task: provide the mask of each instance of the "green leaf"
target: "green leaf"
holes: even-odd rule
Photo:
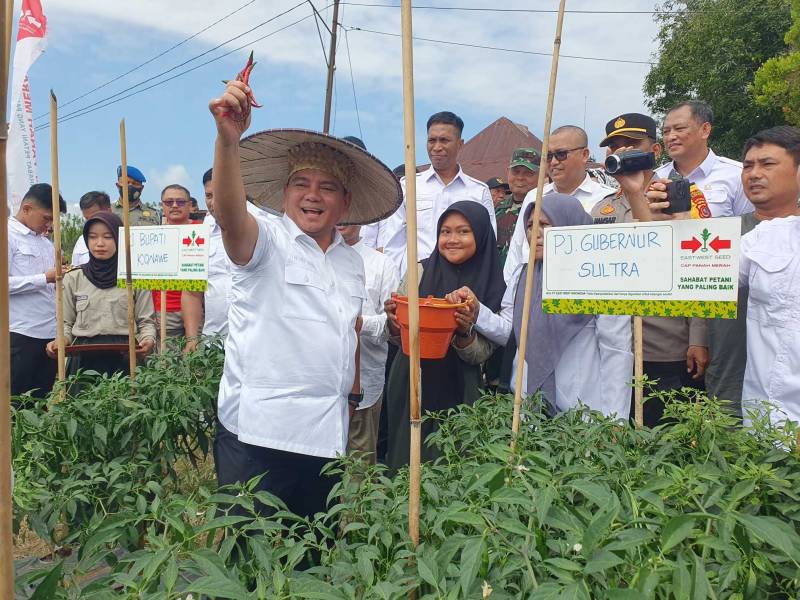
[[[31,596],[29,600],[50,600],[56,597],[56,592],[62,579],[63,567],[63,561],[60,561],[56,566],[52,568],[38,586]]]
[[[460,576],[459,581],[463,596],[468,597],[469,591],[477,576],[484,550],[484,541],[482,536],[476,536],[467,539],[461,552],[460,571]]]
[[[425,555],[418,555],[417,560],[418,572],[420,576],[424,581],[438,589],[438,582],[437,571],[435,563],[431,562]]]
[[[618,514],[620,506],[615,502],[610,506],[596,513],[592,519],[584,532],[582,543],[585,555],[590,555],[599,542],[603,540],[607,531],[616,518]]]
[[[794,561],[800,564],[800,536],[784,522],[774,517],[768,516],[759,516],[735,513],[734,518],[742,524],[752,535],[782,551]]]
[[[684,558],[683,553],[679,553],[673,572],[672,584],[673,586],[673,596],[676,598],[690,598],[691,583],[692,579]]]
[[[667,523],[662,532],[661,541],[661,549],[662,553],[666,553],[670,549],[678,544],[686,538],[692,530],[695,524],[695,518],[687,515],[683,515],[673,518]]]
[[[371,559],[365,551],[358,552],[357,565],[358,571],[368,588],[372,586],[374,579],[374,572]]]
[[[103,425],[99,423],[95,423],[93,428],[94,436],[102,442],[103,446],[107,445],[107,430]]]
[[[604,549],[601,549],[594,553],[586,565],[583,570],[584,575],[588,575],[594,573],[601,572],[614,567],[625,562],[614,553]]]
[[[609,589],[606,595],[606,600],[645,600],[645,596],[640,592],[638,590],[621,588]]]
[[[693,555],[694,563],[692,571],[692,599],[703,599],[707,598],[711,587],[706,572],[705,565],[702,559],[696,555]]]
[[[196,594],[204,594],[211,597],[238,600],[248,597],[247,590],[242,586],[240,582],[229,579],[223,575],[217,574],[201,577],[187,585],[186,591]]]

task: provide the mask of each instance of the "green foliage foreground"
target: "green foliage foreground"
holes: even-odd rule
[[[449,414],[430,441],[442,449],[442,458],[423,466],[421,544],[415,549],[407,537],[408,485],[406,472],[390,480],[379,467],[365,470],[357,460],[345,459],[334,468],[343,478],[332,494],[332,509],[308,521],[287,513],[277,499],[251,489],[181,491],[174,473],[174,457],[197,450],[186,442],[207,436],[220,355],[207,350],[184,361],[174,354],[169,377],[155,368],[139,377],[136,399],[126,400],[127,383],[112,378],[45,413],[41,406],[16,416],[14,444],[18,481],[15,499],[17,515],[31,518],[43,534],[58,534],[79,547],[76,564],[59,563],[18,579],[21,598],[34,586],[41,598],[272,598],[404,598],[413,590],[419,598],[795,598],[800,591],[800,539],[798,535],[800,467],[796,455],[781,449],[792,443],[762,422],[745,432],[714,402],[675,402],[667,410],[676,421],[670,428],[638,431],[585,411],[570,412],[548,421],[533,406],[526,409],[516,457],[509,456],[511,397],[489,397]],[[253,514],[256,501],[278,510],[270,519]]]

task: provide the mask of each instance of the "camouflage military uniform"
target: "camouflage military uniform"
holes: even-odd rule
[[[129,212],[130,226],[146,226],[161,225],[161,216],[158,211],[140,202],[136,206],[130,207]],[[123,219],[122,201],[119,201],[112,206],[113,212]]]
[[[506,258],[517,220],[523,203],[514,203],[512,194],[508,194],[495,209],[497,225],[497,243],[501,258],[501,264],[504,264]]]

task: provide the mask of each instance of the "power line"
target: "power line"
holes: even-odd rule
[[[468,43],[434,39],[414,36],[412,39],[419,41],[480,49],[521,54],[543,56],[552,56],[552,53],[523,50],[473,44]],[[616,59],[562,54],[559,57],[583,60],[620,63],[652,65],[654,63],[650,61],[642,61],[627,59]],[[377,31],[358,27],[350,27],[346,30],[365,32],[380,35],[395,37],[401,37],[402,34]]]
[[[212,28],[255,2],[257,0],[249,0],[248,2],[214,22],[163,51],[162,52],[116,77],[66,102],[60,104],[60,108],[67,106],[109,85],[153,62]],[[33,118],[37,120],[49,115],[49,113],[43,113]]]
[[[454,11],[485,12],[506,13],[556,14],[560,11],[553,9],[528,9],[508,8],[466,7],[450,6],[450,7],[426,5],[413,5],[412,9],[425,10]],[[617,15],[640,14],[644,15],[663,14],[685,14],[699,11],[634,11],[612,10],[565,10],[566,13],[577,14],[595,15],[599,14],[604,15]],[[351,2],[343,2],[341,3],[353,6],[376,8],[400,8],[400,5]]]
[[[91,108],[81,109],[83,112],[77,111],[58,119],[58,123],[66,122],[89,114],[126,99],[172,81],[177,78],[208,65],[237,52],[309,19],[314,15],[312,13],[267,34],[195,66],[180,72],[168,79],[157,82],[149,86],[134,91],[124,96],[109,101],[102,105]],[[36,132],[49,127],[49,122],[36,128]]]
[[[159,78],[172,72],[204,56],[209,54],[233,41],[238,39],[295,10],[307,2],[303,0],[291,8],[276,15],[262,22],[246,31],[231,38],[197,55],[162,72],[147,78],[116,93],[101,99],[93,103],[66,114],[59,118],[59,122],[81,112],[123,95],[128,92]],[[151,86],[145,89],[151,89]]]

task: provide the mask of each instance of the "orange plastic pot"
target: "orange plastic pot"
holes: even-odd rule
[[[446,356],[456,328],[455,311],[465,303],[452,304],[441,298],[428,297],[419,299],[420,358],[427,359],[440,359]],[[395,300],[397,304],[396,314],[400,326],[402,349],[406,355],[410,355],[409,336],[408,296],[396,296]]]

